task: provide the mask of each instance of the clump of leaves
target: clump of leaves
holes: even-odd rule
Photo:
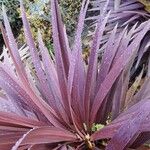
[[[97,150],[103,147],[107,150],[123,150],[130,147],[135,148],[145,143],[150,137],[150,108],[150,87],[150,75],[148,72],[142,87],[136,94],[132,94],[130,98],[126,98],[128,87],[131,67],[144,37],[150,28],[150,21],[145,22],[138,27],[136,23],[129,31],[126,26],[116,39],[117,25],[113,29],[108,39],[101,63],[97,59],[99,44],[102,39],[110,12],[100,16],[90,53],[89,59],[86,66],[82,57],[82,49],[81,34],[83,29],[85,17],[89,1],[84,0],[81,9],[75,36],[74,45],[70,49],[64,26],[62,22],[57,0],[51,0],[51,5],[53,40],[55,55],[50,57],[47,49],[44,45],[40,31],[38,31],[39,51],[37,49],[31,34],[30,28],[23,5],[21,0],[21,10],[25,36],[29,49],[33,67],[22,62],[5,10],[3,12],[5,29],[1,26],[2,33],[11,58],[13,62],[13,67],[8,60],[0,63],[0,86],[3,90],[0,98],[3,101],[12,101],[14,113],[0,111],[0,149],[6,150],[10,149],[15,150],[24,150],[28,149],[33,150],[47,150],[51,149],[58,150],[70,150],[75,149],[80,150],[89,149],[93,149]],[[98,130],[92,130],[94,124],[98,126]],[[105,125],[102,127],[97,125]]]
[[[117,33],[122,32],[122,29],[126,27],[124,26],[128,25],[129,28],[133,27],[134,24],[138,22],[138,24],[140,24],[146,20],[148,20],[150,17],[149,13],[146,11],[145,11],[144,7],[145,3],[150,3],[146,0],[124,0],[93,0],[95,1],[91,1],[91,3],[92,7],[89,7],[88,12],[89,15],[87,16],[86,20],[90,22],[91,24],[91,26],[89,28],[89,35],[93,35],[93,30],[95,31],[93,28],[96,26],[99,19],[99,14],[101,14],[103,13],[102,8],[104,8],[104,7],[107,2],[107,7],[105,11],[111,11],[111,13],[107,23],[106,32],[107,33],[103,38],[102,42],[104,42],[108,40],[109,34],[116,24],[117,21],[118,25],[118,29]],[[140,2],[143,2],[143,6]],[[148,8],[148,5],[147,6]]]

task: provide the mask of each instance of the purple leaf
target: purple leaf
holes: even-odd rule
[[[87,72],[85,88],[84,101],[84,106],[83,104],[85,113],[86,121],[87,122],[89,122],[90,102],[91,104],[90,99],[91,97],[90,96],[92,93],[95,87],[94,85],[96,80],[96,76],[97,62],[97,54],[99,47],[100,42],[102,38],[103,33],[105,29],[106,24],[109,16],[109,13],[101,23],[101,17],[95,34],[95,37],[94,37],[90,55],[88,68]]]
[[[56,67],[58,78],[59,83],[59,87],[61,92],[62,97],[65,109],[68,114],[70,114],[69,109],[68,93],[67,88],[67,77],[65,71],[64,64],[62,56],[61,47],[60,41],[58,33],[59,33],[58,20],[57,21],[58,15],[57,8],[58,2],[53,0],[51,2],[51,13],[53,14],[52,17],[52,27],[53,35],[54,45],[55,55]]]
[[[91,110],[91,114],[90,118],[92,123],[94,121],[99,108],[101,105],[103,101],[110,89],[121,72],[129,61],[133,54],[135,55],[135,51],[136,52],[139,45],[144,36],[147,32],[149,30],[149,26],[150,22],[148,22],[144,29],[140,32],[136,38],[128,47],[116,62],[113,67],[110,71],[101,85],[97,94],[93,102],[92,108]]]
[[[36,144],[53,143],[65,141],[73,141],[77,140],[77,137],[73,134],[72,133],[67,131],[68,130],[61,129],[54,127],[43,127],[39,128],[35,128],[30,130],[19,139],[13,147],[12,150],[16,150],[20,147],[19,146],[23,145]],[[35,135],[39,134],[38,135],[38,136]],[[43,137],[44,134],[44,139]]]
[[[42,68],[39,56],[38,55],[37,50],[35,46],[34,42],[30,29],[29,23],[27,19],[23,5],[23,4],[22,0],[21,0],[20,7],[21,7],[21,11],[23,24],[25,36],[27,43],[28,44],[31,55],[35,69],[40,83],[41,88],[40,89],[46,98],[47,102],[48,102],[52,99],[52,95],[48,92],[49,90],[49,86],[47,82],[46,77]]]

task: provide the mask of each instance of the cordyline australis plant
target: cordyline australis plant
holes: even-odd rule
[[[108,18],[111,12],[105,15],[106,4],[104,8],[103,13],[100,17],[94,37],[88,62],[88,65],[84,63],[82,56],[82,48],[81,35],[84,24],[84,21],[89,1],[84,0],[81,9],[74,42],[74,44],[71,49],[68,44],[67,37],[64,26],[62,22],[57,0],[51,0],[53,40],[55,52],[55,56],[51,57],[48,53],[48,51],[44,45],[40,31],[38,32],[39,52],[35,45],[31,34],[29,25],[22,2],[21,0],[21,11],[25,37],[29,48],[30,56],[32,60],[32,65],[24,64],[21,58],[4,8],[3,9],[4,22],[5,28],[1,25],[1,29],[5,43],[9,51],[9,54],[13,62],[13,66],[4,56],[5,61],[0,63],[0,87],[2,88],[1,97],[1,101],[11,102],[5,109],[10,111],[0,111],[0,149],[3,150],[38,150],[67,150],[78,149],[76,150],[92,149],[121,150],[138,147],[146,142],[150,137],[150,102],[149,91],[150,81],[148,73],[142,86],[138,93],[136,87],[142,75],[142,71],[128,91],[128,88],[131,68],[143,38],[150,28],[150,21],[146,21],[139,26],[135,25],[128,31],[127,27],[120,33],[118,38],[116,38],[117,24],[113,29],[107,42],[102,60],[99,62],[97,59],[97,52],[99,48],[99,44],[104,33]]]

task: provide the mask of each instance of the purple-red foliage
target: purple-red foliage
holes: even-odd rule
[[[98,62],[98,51],[104,34],[108,19],[111,13],[104,10],[102,15],[99,16],[99,20],[95,34],[93,38],[93,43],[91,47],[88,65],[84,62],[82,55],[82,44],[81,35],[83,30],[85,18],[88,6],[89,0],[84,0],[82,6],[77,27],[73,46],[69,47],[68,41],[64,25],[61,19],[61,16],[57,0],[51,0],[51,19],[53,34],[53,42],[55,53],[54,57],[49,55],[48,51],[43,42],[42,35],[38,31],[39,48],[35,46],[30,29],[29,23],[26,16],[22,0],[21,3],[21,10],[25,36],[32,62],[30,65],[23,62],[20,56],[17,44],[15,40],[4,8],[3,9],[4,23],[5,29],[1,24],[1,30],[13,64],[6,60],[0,63],[0,87],[2,88],[1,101],[10,102],[5,109],[10,111],[0,111],[0,150],[7,150],[75,150],[94,149],[96,150],[106,148],[106,150],[123,150],[130,147],[135,148],[146,142],[150,137],[150,77],[148,73],[142,87],[129,97],[128,87],[130,76],[130,71],[143,39],[150,28],[150,21],[146,21],[139,26],[136,23],[129,31],[127,26],[118,36],[117,31],[118,26],[116,24],[109,37],[104,52],[102,60]],[[97,130],[93,130],[96,125],[105,126]]]

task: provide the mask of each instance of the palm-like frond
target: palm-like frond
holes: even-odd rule
[[[106,12],[111,11],[111,12],[107,25],[106,29],[107,33],[104,37],[103,35],[103,42],[106,42],[109,36],[110,32],[114,27],[116,24],[116,23],[118,24],[118,28],[117,32],[122,32],[123,28],[127,25],[131,28],[135,23],[138,23],[139,24],[146,20],[148,20],[150,17],[149,13],[144,9],[144,5],[142,4],[137,0],[131,0],[133,1],[127,0],[94,0],[90,2],[92,6],[92,7],[88,9],[88,17],[85,19],[91,23],[91,27],[89,28],[90,33],[89,32],[89,36],[92,35],[93,35],[94,30],[91,30],[90,28],[94,28],[97,24],[97,21],[99,17],[100,14],[101,16],[103,12],[102,11],[105,6],[106,8],[105,10]]]

